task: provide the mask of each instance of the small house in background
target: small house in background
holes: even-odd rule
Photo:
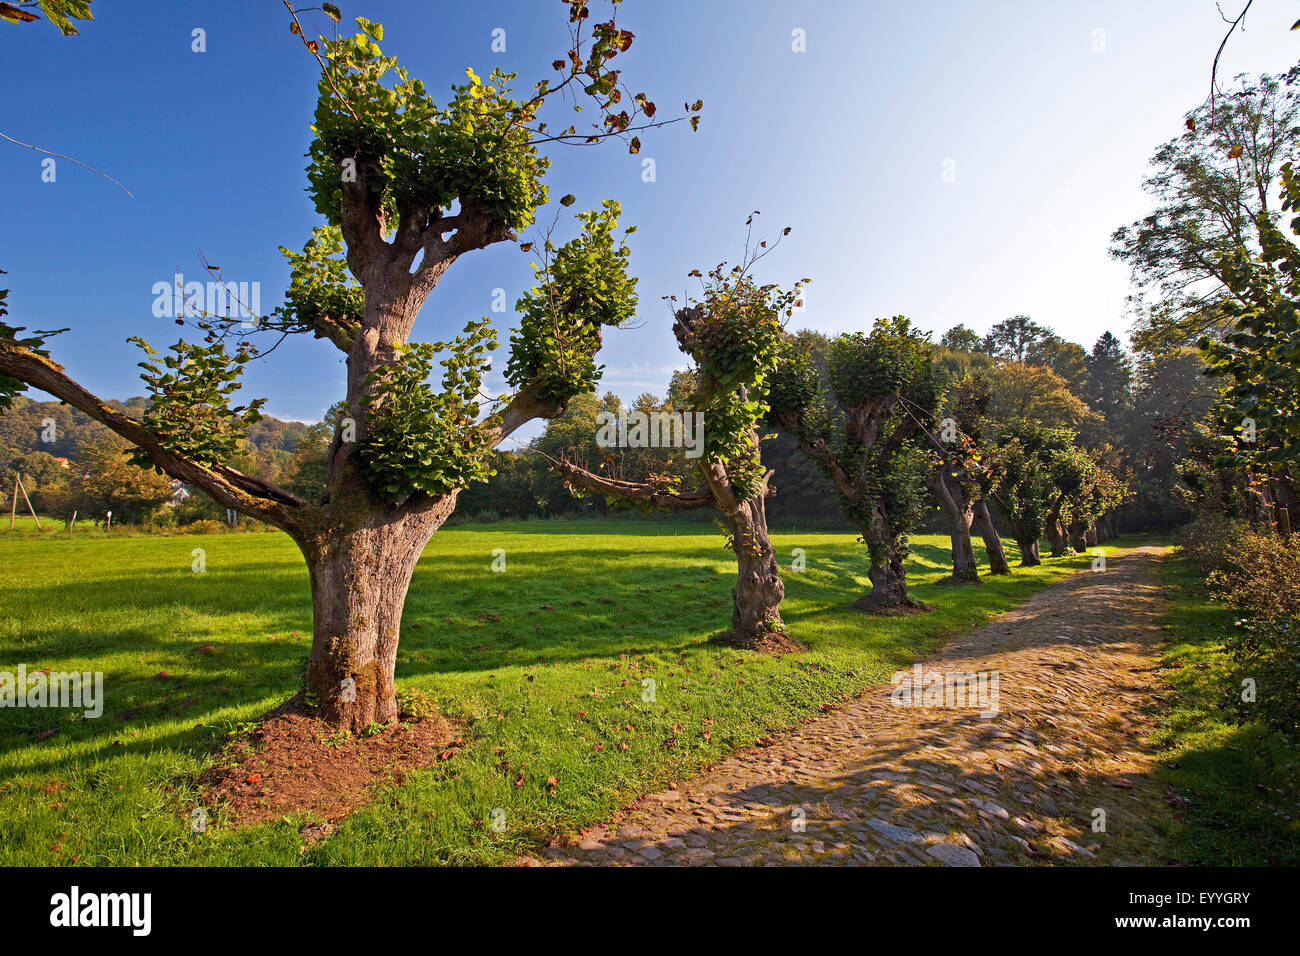
[[[185,487],[183,482],[177,479],[173,479],[171,483],[172,493],[172,503],[177,504],[181,503],[190,498],[191,494]]]

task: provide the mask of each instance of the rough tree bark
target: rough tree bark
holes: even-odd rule
[[[1054,520],[1048,522],[1044,531],[1050,546],[1050,554],[1053,558],[1067,555],[1070,550],[1070,546],[1067,534],[1059,521]]]
[[[1057,498],[1050,505],[1045,521],[1045,533],[1051,548],[1051,557],[1060,557],[1068,554],[1071,546],[1066,528],[1060,518],[1061,511],[1064,504],[1064,496],[1058,494]]]
[[[1080,521],[1074,521],[1069,524],[1066,531],[1070,547],[1077,553],[1084,553],[1089,546],[1089,527],[1087,523]]]
[[[301,545],[310,573],[313,608],[313,641],[306,672],[306,691],[317,699],[322,713],[348,727],[363,728],[373,723],[388,723],[397,717],[394,676],[402,613],[413,571],[428,541],[454,510],[456,492],[434,500],[429,507],[417,513],[397,517],[373,516],[356,527],[341,525],[305,537]]]
[[[971,540],[970,530],[974,514],[974,502],[963,495],[960,488],[953,488],[945,474],[945,465],[931,474],[931,487],[949,526],[952,561],[952,573],[947,583],[958,584],[980,583]]]
[[[990,565],[990,573],[996,575],[1012,574],[1002,543],[986,501],[980,499],[973,504],[973,526],[977,529],[983,540]]]
[[[854,602],[853,608],[870,613],[874,613],[919,606],[907,590],[906,579],[901,553],[895,549],[881,562],[873,562],[868,568],[868,577],[873,586],[871,592]]]
[[[779,610],[785,591],[767,528],[764,498],[760,496],[752,501],[743,502],[726,514],[738,563],[738,581],[732,592],[733,600],[732,631],[728,642],[745,647],[760,647],[785,629]]]
[[[908,610],[927,610],[926,606],[912,597],[908,589],[901,545],[897,537],[889,533],[889,522],[883,509],[877,504],[872,523],[858,527],[872,557],[867,573],[873,589],[851,605],[854,609],[872,614],[888,614]]]
[[[1020,565],[1024,567],[1039,566],[1041,562],[1039,548],[1039,540],[1035,538],[1026,538],[1016,537],[1017,545],[1021,556]]]

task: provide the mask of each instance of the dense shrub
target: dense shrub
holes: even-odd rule
[[[226,533],[229,529],[227,525],[219,521],[207,519],[201,519],[192,522],[184,527],[184,533],[191,534],[217,534]]]
[[[1185,529],[1181,543],[1186,553],[1206,573],[1209,590],[1219,599],[1242,615],[1225,645],[1238,668],[1240,678],[1254,680],[1254,694],[1244,692],[1244,687],[1234,686],[1227,692],[1233,707],[1243,720],[1259,719],[1294,740],[1300,739],[1300,538],[1293,536],[1288,540],[1241,522],[1217,516],[1200,518]]]
[[[1178,535],[1178,542],[1186,556],[1206,575],[1223,567],[1230,553],[1228,542],[1242,527],[1240,523],[1222,514],[1207,514],[1201,516],[1181,529]]]
[[[1253,700],[1242,700],[1249,695],[1235,687],[1230,690],[1232,702],[1243,720],[1257,719],[1280,732],[1293,742],[1300,741],[1300,622],[1295,618],[1273,618],[1262,620],[1241,619],[1237,624],[1237,629],[1229,644],[1230,653],[1241,669],[1240,676],[1254,681]]]
[[[1183,530],[1179,541],[1185,552],[1207,576],[1207,584],[1220,600],[1252,619],[1286,618],[1300,616],[1300,536],[1285,540],[1270,532],[1254,528],[1244,522],[1215,515],[1199,518]]]

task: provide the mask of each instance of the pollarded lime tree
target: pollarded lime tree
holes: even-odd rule
[[[559,414],[570,397],[593,389],[603,328],[622,324],[635,311],[635,280],[627,275],[628,249],[617,232],[618,204],[578,215],[580,235],[563,245],[543,243],[536,286],[520,299],[506,378],[515,391],[484,410],[480,390],[495,335],[486,320],[469,322],[462,333],[444,342],[411,342],[412,326],[439,279],[465,253],[515,238],[546,201],[544,144],[625,139],[633,153],[641,146],[634,132],[663,124],[651,99],[630,92],[611,63],[634,39],[612,19],[596,23],[585,0],[567,0],[570,40],[565,56],[551,64],[558,77],[517,98],[509,75],[496,72],[485,82],[472,72],[442,107],[381,48],[382,27],[360,18],[355,36],[308,39],[294,10],[291,27],[322,68],[307,172],[310,194],[325,221],[301,253],[288,253],[293,273],[285,304],[259,324],[202,313],[185,304],[205,340],[145,362],[152,404],[142,421],[116,412],[66,375],[44,349],[44,334],[21,337],[8,325],[0,330],[0,390],[10,395],[25,382],[76,406],[132,443],[150,464],[205,491],[220,503],[283,528],[298,544],[310,569],[314,634],[305,689],[327,719],[355,729],[396,718],[394,674],[401,614],[413,569],[426,543],[452,512],[461,488],[488,475],[490,449],[529,420]],[[258,354],[254,332],[324,338],[347,357],[346,409],[328,452],[326,491],[311,502],[228,466],[233,441],[257,414],[256,403],[232,408],[232,389],[244,364]],[[601,117],[588,131],[547,129],[538,112],[559,98],[567,110],[585,104]],[[441,391],[425,381],[435,360],[442,364]],[[326,3],[322,10],[337,24],[338,10]],[[687,109],[693,127],[702,103]]]
[[[829,387],[839,405],[835,408],[810,356],[788,342],[773,381],[769,422],[795,437],[800,447],[836,486],[843,515],[859,529],[869,552],[871,591],[854,605],[869,612],[919,606],[908,592],[903,560],[907,553],[907,535],[922,512],[934,460],[925,431],[933,427],[942,392],[942,374],[934,362],[933,345],[903,316],[876,320],[871,333],[842,334],[832,341],[827,362]]]
[[[1111,537],[1108,517],[1131,497],[1127,481],[1118,474],[1115,464],[1106,461],[1106,456],[1094,452],[1087,455],[1086,478],[1081,489],[1067,502],[1065,526],[1070,545],[1079,552],[1103,542]]]
[[[953,567],[952,582],[957,583],[979,582],[978,570],[971,541],[971,528],[976,528],[984,540],[991,574],[1006,574],[1010,572],[1000,538],[990,516],[986,501],[998,482],[997,461],[985,432],[990,393],[988,383],[978,374],[966,374],[951,383],[946,391],[942,419],[929,431],[933,447],[938,450],[938,460],[930,480],[935,499],[949,523]]]
[[[1072,445],[1056,451],[1050,459],[1048,467],[1052,490],[1049,507],[1045,519],[1045,532],[1051,548],[1051,557],[1058,557],[1084,549],[1071,540],[1070,527],[1075,509],[1087,500],[1091,489],[1098,478],[1098,469],[1095,461],[1089,453],[1080,447]]]
[[[1054,557],[1068,554],[1072,547],[1079,551],[1110,536],[1099,529],[1099,523],[1130,497],[1128,486],[1104,453],[1078,446],[1076,433],[1070,428],[1048,428],[1038,421],[1021,419],[1001,424],[999,439],[993,451],[994,467],[999,476],[991,501],[1010,525],[1021,554],[1021,564],[1027,566],[1040,564],[1039,542],[1046,534]]]
[[[732,627],[723,640],[737,646],[765,650],[794,650],[800,647],[788,634],[779,610],[785,591],[768,531],[765,507],[772,474],[762,466],[758,428],[768,410],[769,381],[779,354],[783,319],[797,302],[801,283],[788,291],[756,283],[748,271],[757,257],[748,250],[742,264],[728,269],[722,264],[706,275],[691,272],[703,282],[702,296],[674,310],[674,331],[680,350],[694,361],[693,392],[679,403],[692,410],[672,413],[675,421],[703,422],[703,450],[693,461],[701,486],[683,491],[679,470],[671,467],[645,481],[623,481],[562,458],[555,464],[570,488],[580,493],[595,493],[647,509],[713,506],[726,520],[727,544],[737,557],[738,577],[733,593]]]
[[[1046,534],[1054,558],[1078,551],[1098,542],[1097,522],[1129,498],[1127,484],[1104,459],[1102,452],[1081,447],[1073,430],[1066,428],[1048,428],[1036,421],[1019,420],[1004,424],[996,454],[997,466],[1002,475],[996,500],[1011,526],[1021,551],[1022,565],[1039,564],[1039,539]]]
[[[1069,524],[1076,519],[1085,520],[1084,531],[1099,515],[1116,506],[1128,492],[1121,482],[1099,465],[1097,455],[1077,445],[1077,434],[1070,428],[1050,428],[1035,420],[1020,419],[1002,423],[993,455],[999,478],[992,501],[1010,526],[1020,551],[1022,567],[1040,564],[1040,541],[1045,534],[1054,557],[1070,553]],[[1085,545],[1081,536],[1079,551]]]
[[[1047,517],[1056,493],[1052,472],[1053,459],[1073,447],[1074,433],[1068,429],[1047,428],[1036,421],[1018,420],[1001,424],[999,440],[994,451],[1000,478],[995,489],[994,506],[1009,525],[1019,550],[1021,567],[1040,565],[1040,541],[1047,527]]]

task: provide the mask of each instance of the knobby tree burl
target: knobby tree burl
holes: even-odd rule
[[[394,671],[405,594],[421,551],[454,509],[461,488],[490,474],[489,453],[500,441],[533,418],[557,416],[570,397],[591,390],[600,373],[595,361],[603,327],[620,325],[635,312],[635,281],[627,275],[628,249],[617,233],[618,204],[578,215],[580,233],[562,246],[547,239],[538,252],[537,284],[519,300],[506,377],[514,393],[484,406],[481,387],[496,336],[484,318],[446,342],[411,342],[412,325],[441,277],[463,254],[515,238],[547,200],[541,145],[622,139],[637,152],[637,131],[664,124],[652,100],[627,88],[611,62],[630,47],[634,36],[611,20],[594,23],[586,0],[568,0],[568,50],[551,65],[558,77],[517,98],[503,72],[482,80],[471,71],[442,107],[381,48],[382,26],[358,17],[355,36],[308,39],[294,10],[291,28],[322,68],[307,174],[316,209],[326,219],[301,253],[287,253],[293,274],[285,304],[250,330],[237,319],[206,314],[187,297],[183,316],[203,333],[202,344],[181,342],[162,360],[144,342],[151,407],[141,421],[119,413],[70,378],[44,348],[48,332],[19,337],[21,329],[0,325],[0,403],[29,384],[74,405],[132,443],[145,462],[206,492],[221,504],[278,526],[296,541],[309,566],[313,607],[313,637],[305,688],[324,718],[355,730],[397,718]],[[235,440],[260,405],[230,406],[242,366],[259,354],[254,333],[313,334],[346,356],[346,410],[329,451],[327,488],[321,500],[308,501],[227,465]],[[565,110],[588,108],[600,117],[588,130],[549,130],[538,111],[558,99]],[[440,354],[442,389],[436,392],[425,379]],[[682,116],[697,125],[699,101]],[[322,9],[337,25],[339,11],[328,3]]]
[[[555,466],[574,493],[600,493],[612,502],[626,502],[646,509],[714,506],[725,518],[727,545],[737,555],[738,575],[733,594],[732,626],[724,641],[745,648],[783,651],[801,647],[788,633],[779,611],[785,591],[768,531],[764,500],[772,493],[771,474],[761,463],[759,427],[766,413],[769,382],[780,352],[782,322],[797,302],[801,283],[786,291],[753,281],[748,269],[765,251],[753,256],[748,248],[743,263],[730,269],[720,264],[707,275],[691,272],[704,283],[701,297],[675,309],[673,330],[681,351],[692,359],[694,389],[684,403],[704,419],[704,449],[693,465],[701,486],[683,491],[681,474],[652,475],[648,481],[628,481],[601,474],[564,458]]]
[[[907,534],[921,514],[935,461],[925,431],[933,427],[942,392],[941,373],[934,363],[933,346],[903,316],[877,320],[870,333],[843,334],[832,341],[827,364],[830,389],[839,407],[834,406],[811,358],[789,342],[775,376],[772,390],[770,422],[795,437],[801,449],[835,484],[843,514],[859,530],[868,550],[872,591],[853,605],[869,613],[921,607],[908,591],[903,560],[907,553]]]

